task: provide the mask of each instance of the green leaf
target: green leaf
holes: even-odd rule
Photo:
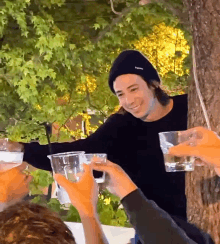
[[[96,23],[95,23],[93,27],[95,30],[100,29],[101,28],[100,24]]]
[[[105,206],[104,206],[103,210],[99,215],[100,222],[103,224],[107,224],[106,225],[110,223],[112,218],[113,218],[114,215],[113,210],[111,206],[112,205],[107,205]]]
[[[129,24],[131,22],[132,18],[130,16],[126,18],[126,20]]]
[[[76,222],[81,222],[81,220],[78,212],[76,208],[72,205],[71,205],[67,214],[65,218],[65,221]]]
[[[61,205],[58,199],[52,198],[51,198],[47,204],[48,208],[49,208],[53,211],[58,212],[56,213],[60,213],[61,209],[62,211]]]
[[[72,50],[76,49],[76,45],[74,44],[69,44],[69,48]]]
[[[39,204],[41,201],[41,196],[37,196],[30,201],[33,203]]]

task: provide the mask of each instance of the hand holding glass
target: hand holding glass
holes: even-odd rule
[[[69,180],[73,182],[77,182],[79,179],[79,173],[83,171],[82,166],[80,155],[86,153],[82,151],[74,151],[76,152],[57,153],[59,154],[48,155],[49,160],[50,158],[52,168],[54,173],[56,173],[60,174],[64,176]],[[71,203],[71,202],[67,193],[64,188],[62,188],[56,181],[57,191],[57,196],[61,204]]]
[[[184,156],[180,157],[168,154],[169,147],[170,148],[186,141],[190,139],[187,137],[181,136],[181,131],[169,131],[167,132],[163,132],[159,133],[160,145],[161,148],[164,156],[165,168],[166,172],[186,171],[193,171],[194,169],[194,164],[195,158],[191,156]]]
[[[96,153],[98,154],[83,154],[82,156],[83,160],[82,158],[83,163],[90,164],[95,157],[96,159],[97,164],[99,162],[106,163],[107,158],[107,154],[102,154]],[[104,171],[102,177],[98,178],[95,178],[96,182],[99,183],[103,183],[105,180],[105,173]]]
[[[87,164],[91,163],[92,158],[95,157],[99,157],[102,162],[106,162],[106,159],[107,155],[105,154],[85,154],[85,152],[81,151],[77,151],[73,152],[62,153],[50,155],[47,157],[50,159],[52,167],[54,173],[57,173],[62,175],[69,180],[73,182],[78,182],[80,179],[84,171],[83,167],[83,163]],[[67,203],[71,203],[71,202],[67,193],[63,188],[56,183],[57,185],[57,194],[59,201],[63,204]],[[95,179],[97,183],[99,183],[104,182],[105,178],[105,174],[104,172],[102,178]]]

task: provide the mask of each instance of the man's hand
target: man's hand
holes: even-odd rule
[[[9,170],[4,171],[0,171],[0,202],[9,204],[18,202],[19,201],[29,193],[29,184],[33,177],[29,175],[29,176],[23,173],[23,170],[25,170],[27,166],[27,163],[23,162],[22,164]]]
[[[215,168],[219,169],[220,167],[220,139],[216,133],[202,127],[196,127],[185,131],[181,133],[181,136],[188,138],[190,138],[185,142],[180,144],[169,149],[169,154],[175,155],[178,156],[194,156],[199,158],[206,163],[213,165]]]
[[[106,160],[108,161],[105,163],[101,163],[97,160],[93,160],[91,164],[93,170],[102,171],[106,172],[105,182],[102,184],[102,188],[107,188],[111,193],[116,195],[121,199],[123,198],[130,193],[138,188],[130,178],[120,166],[111,162],[111,161]]]
[[[93,176],[91,164],[87,165],[88,164],[83,164],[84,170],[80,179],[78,182],[72,182],[68,180],[63,176],[59,174],[55,174],[54,177],[58,184],[64,188],[67,192],[72,203],[74,207],[76,207],[79,212],[81,216],[84,215],[94,217],[92,216],[96,215],[96,210],[98,198],[98,185],[95,180]]]

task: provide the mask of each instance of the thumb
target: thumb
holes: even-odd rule
[[[83,163],[84,174],[83,172],[82,177],[82,179],[86,177],[88,177],[88,175],[93,177],[93,170],[91,166],[91,162],[90,164],[87,164]]]
[[[170,148],[169,150],[169,154],[175,155],[178,156],[193,156],[195,153],[195,148],[192,147],[187,145],[181,144],[183,145],[178,145]]]
[[[83,167],[86,174],[89,174],[87,173],[91,174],[92,172],[91,163],[89,164],[83,163]]]

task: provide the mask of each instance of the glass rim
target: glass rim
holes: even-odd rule
[[[67,152],[63,153],[51,154],[47,156],[50,157],[59,157],[62,156],[60,157],[65,156],[69,156],[74,155],[85,154],[85,151],[74,151],[76,152],[72,151],[71,152]]]
[[[167,131],[157,133],[159,134],[163,134],[173,132],[182,132],[186,130],[177,130],[175,131]]]

